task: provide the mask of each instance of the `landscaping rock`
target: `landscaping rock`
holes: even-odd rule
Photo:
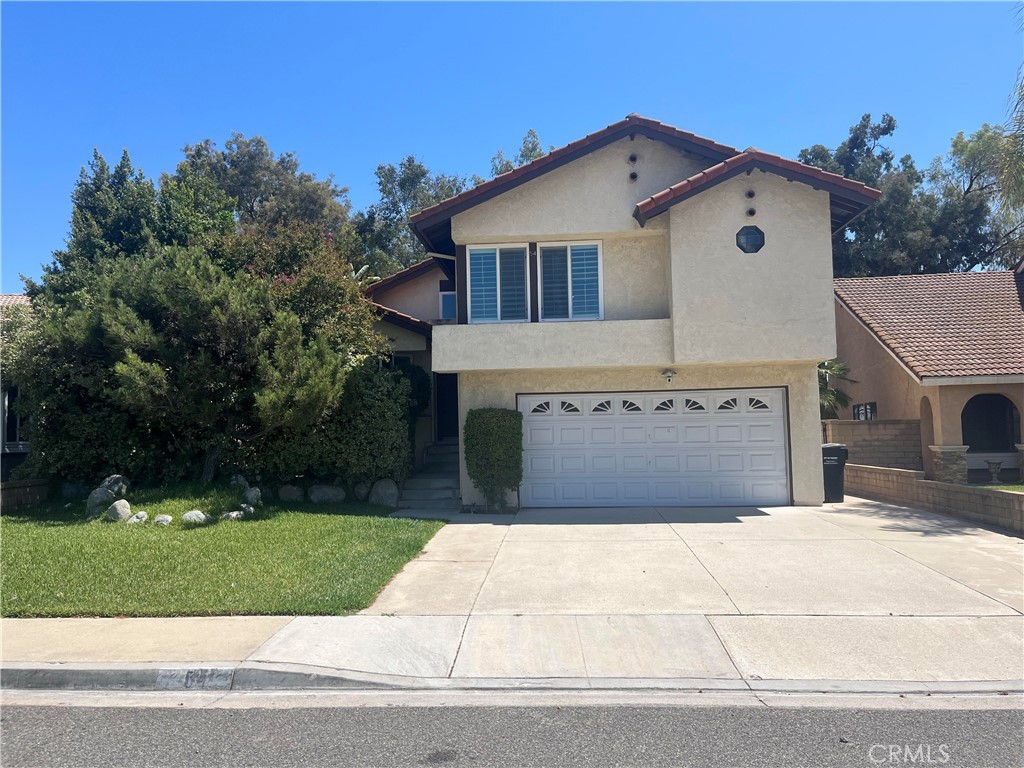
[[[370,486],[366,483],[361,482],[356,484],[353,490],[355,496],[358,501],[365,501],[370,493]]]
[[[283,502],[300,502],[304,501],[304,494],[302,488],[294,485],[285,485],[278,488],[278,498]]]
[[[260,489],[257,487],[248,487],[243,494],[243,500],[245,503],[254,507],[259,507],[263,505]]]
[[[107,477],[100,485],[99,488],[104,488],[112,492],[116,498],[121,499],[125,498],[129,485],[128,479],[124,476],[115,474]]]
[[[129,503],[123,499],[119,499],[108,507],[105,514],[107,519],[114,522],[118,522],[126,520],[132,516],[131,509]]]
[[[395,481],[386,478],[377,481],[372,487],[368,496],[369,503],[389,507],[397,507],[399,496],[399,490]]]
[[[140,511],[131,516],[126,522],[126,524],[132,524],[145,523],[148,519],[148,513],[144,511]]]
[[[65,499],[79,499],[87,497],[90,492],[88,486],[82,483],[68,482],[64,482],[61,486],[61,496]]]
[[[173,520],[172,515],[162,514],[157,516],[154,520],[154,524],[162,526],[169,526]]]
[[[260,486],[261,498],[264,502],[274,501],[274,494],[272,490],[269,486]]]
[[[255,509],[251,505],[245,504],[240,505],[240,511],[247,517],[251,517],[255,515]]]
[[[202,525],[207,523],[210,519],[206,514],[199,510],[193,510],[185,513],[182,517],[183,522],[189,525]]]
[[[233,487],[237,487],[243,489],[248,489],[249,485],[246,479],[240,474],[233,474],[229,481],[229,486]]]
[[[244,512],[235,510],[237,511],[232,511],[226,512],[221,515],[221,520],[234,520],[236,521],[244,519]]]
[[[314,503],[339,503],[344,501],[346,495],[344,489],[336,486],[322,485],[314,485],[309,490],[309,500]]]
[[[88,518],[92,519],[101,515],[116,499],[115,494],[107,488],[97,488],[90,493],[86,502]]]

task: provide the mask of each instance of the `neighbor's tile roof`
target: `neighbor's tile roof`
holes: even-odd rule
[[[918,377],[944,377],[1024,374],[1024,274],[1007,271],[835,279],[834,286],[837,297],[897,355]]]
[[[432,333],[432,327],[430,323],[424,321],[391,308],[371,301],[374,307],[381,315],[381,319],[425,336],[430,337]]]
[[[18,305],[27,305],[31,303],[29,297],[24,294],[0,294],[0,308],[6,308]]]

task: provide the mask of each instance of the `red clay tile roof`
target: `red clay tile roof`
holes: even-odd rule
[[[432,328],[431,324],[419,319],[403,313],[375,302],[371,302],[380,313],[383,320],[394,324],[429,338],[432,334]]]
[[[741,173],[756,169],[777,174],[794,181],[799,181],[830,192],[833,231],[838,231],[880,196],[880,191],[851,179],[772,154],[751,148],[674,185],[638,203],[634,211],[634,218],[643,226],[647,220],[663,212],[673,205]]]
[[[835,296],[848,308],[919,377],[1024,375],[1024,274],[1006,271],[834,279]]]
[[[669,142],[683,149],[718,161],[740,154],[740,150],[642,116],[631,114],[624,119],[562,147],[556,149],[532,162],[496,177],[460,194],[410,216],[410,223],[415,233],[430,251],[444,252],[444,248],[450,238],[434,228],[454,215],[569,162],[631,134],[637,134]]]
[[[436,259],[428,258],[367,286],[364,291],[365,295],[371,298],[382,291],[404,283],[430,271],[437,266]]]
[[[31,303],[29,297],[24,294],[0,294],[0,309],[4,309],[15,306],[22,305],[28,305]]]

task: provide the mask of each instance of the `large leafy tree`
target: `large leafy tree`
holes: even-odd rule
[[[375,169],[380,200],[354,217],[355,230],[361,249],[358,261],[376,275],[385,276],[423,259],[427,253],[408,227],[409,217],[415,213],[462,192],[469,186],[465,178],[455,175],[432,172],[413,155],[409,155],[398,164],[381,164]]]
[[[519,149],[510,159],[506,157],[503,150],[499,149],[491,160],[491,173],[492,177],[506,173],[539,158],[551,150],[551,146],[547,151],[543,149],[536,131],[531,128],[525,134]]]
[[[850,130],[849,136],[834,151],[820,144],[801,151],[800,161],[861,181],[882,191],[880,200],[835,237],[833,244],[834,272],[836,276],[863,276],[943,272],[1007,266],[1021,253],[1020,212],[1009,207],[995,178],[1006,140],[1001,130],[987,125],[968,137],[961,134],[954,138],[947,156],[935,160],[925,173],[919,170],[910,155],[898,159],[884,143],[896,130],[896,120],[886,113],[877,124],[866,114]]]

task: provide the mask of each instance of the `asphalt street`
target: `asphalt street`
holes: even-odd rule
[[[943,765],[976,768],[1018,768],[1024,764],[1024,713],[1020,710],[917,710],[652,706],[404,707],[253,709],[193,709],[105,707],[5,706],[0,716],[0,759],[7,768],[36,766],[48,768],[102,766],[496,766],[656,766],[747,767]]]

